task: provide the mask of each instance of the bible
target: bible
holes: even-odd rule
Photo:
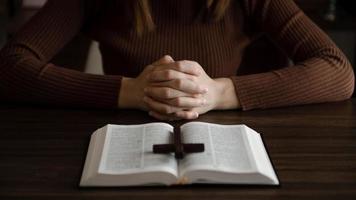
[[[279,182],[261,138],[260,134],[245,125],[223,125],[201,122],[191,122],[183,124],[180,128],[183,143],[203,143],[205,147],[204,152],[186,154],[184,158],[177,160],[173,153],[163,154],[153,154],[153,146],[157,144],[169,144],[173,142],[173,126],[166,123],[151,123],[136,125],[107,125],[95,131],[91,136],[90,142],[80,183],[81,187],[96,186],[142,186],[188,184],[247,184],[270,185],[278,185]]]

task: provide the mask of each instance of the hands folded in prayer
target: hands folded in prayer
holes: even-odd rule
[[[137,78],[123,78],[122,83],[119,101],[119,107],[128,108],[137,108],[148,111],[150,115],[158,119],[163,120],[196,119],[199,115],[215,109],[229,109],[238,108],[239,104],[232,81],[228,78],[221,78],[213,79],[209,77],[198,62],[185,60],[181,61],[175,61],[169,56],[165,56],[152,64],[147,66]]]

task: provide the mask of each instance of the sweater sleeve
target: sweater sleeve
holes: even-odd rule
[[[83,28],[86,16],[84,12],[85,5],[83,0],[62,1],[54,0],[49,0],[46,4],[14,37],[0,52],[0,98],[13,101],[43,103],[47,104],[77,106],[94,107],[117,107],[117,103],[121,80],[121,76],[108,76],[88,74],[73,70],[68,69],[49,63],[50,59]]]
[[[247,4],[256,27],[262,32],[266,34],[280,46],[289,56],[293,61],[294,65],[277,70],[264,73],[231,77],[243,110],[305,104],[337,101],[347,99],[352,95],[354,87],[354,75],[352,67],[347,59],[344,55],[328,37],[325,33],[316,26],[297,6],[292,0],[250,0]]]

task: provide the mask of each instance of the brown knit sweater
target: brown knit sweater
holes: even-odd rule
[[[210,77],[229,77],[233,80],[237,95],[244,110],[301,104],[335,101],[350,98],[354,88],[354,77],[352,68],[343,54],[335,45],[295,4],[292,0],[254,0],[234,1],[227,11],[223,19],[215,23],[204,23],[196,18],[202,1],[182,0],[151,0],[152,13],[156,27],[154,31],[138,37],[132,29],[132,17],[124,4],[129,1],[116,1],[116,4],[109,7],[102,7],[98,1],[92,5],[84,5],[82,0],[61,1],[51,0],[3,49],[0,54],[0,95],[4,98],[21,101],[77,106],[102,107],[117,107],[121,76],[135,77],[147,66],[164,55],[169,54],[176,60],[193,60],[199,62]],[[80,31],[99,41],[106,75],[93,75],[68,69],[49,63],[51,58]],[[272,39],[288,54],[296,65],[264,73],[236,76],[239,69],[244,49],[260,35],[266,35]]]

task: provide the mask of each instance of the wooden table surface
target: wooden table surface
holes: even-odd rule
[[[78,186],[91,133],[98,128],[108,123],[119,124],[133,124],[150,122],[155,121],[144,112],[129,110],[114,111],[110,110],[101,110],[56,108],[22,105],[0,105],[0,199],[123,199],[167,199],[171,200],[180,199],[184,200],[201,199],[340,199],[356,199],[356,99],[344,102],[244,112],[238,111],[221,111],[211,112],[200,117],[199,121],[227,124],[246,124],[261,133],[281,183],[281,187],[199,185],[176,187],[144,187],[122,188],[79,188]]]

